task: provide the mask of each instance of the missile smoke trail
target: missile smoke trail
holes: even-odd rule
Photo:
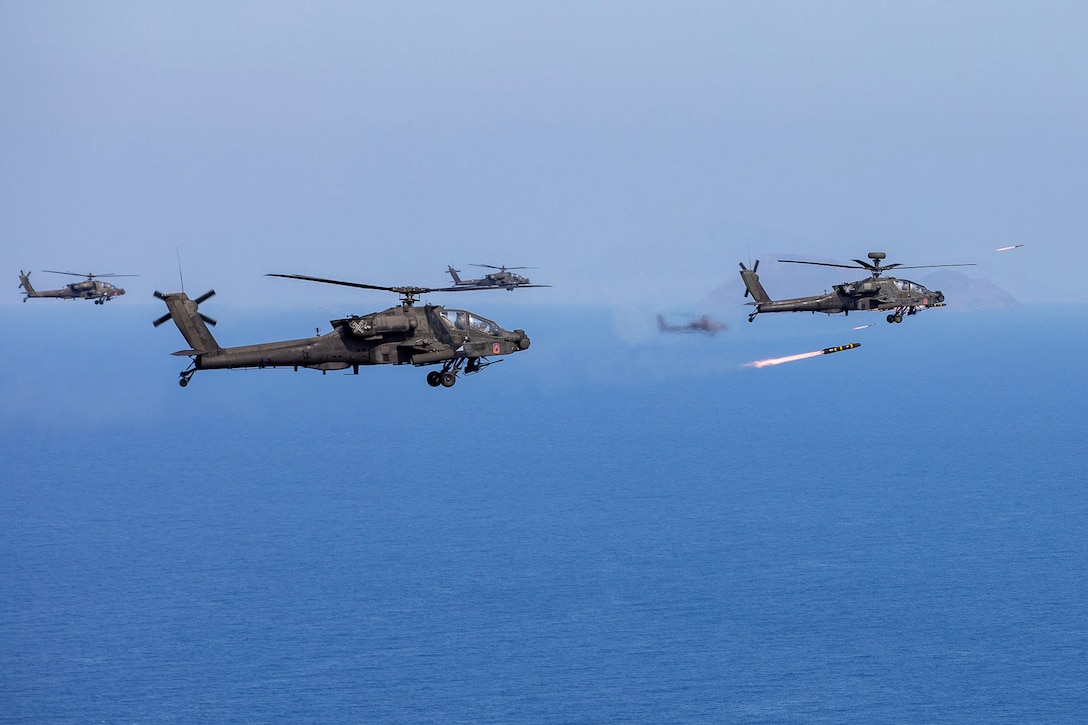
[[[824,354],[822,350],[815,351],[783,357],[754,361],[746,364],[745,366],[759,368],[781,364],[809,358],[819,356]]]

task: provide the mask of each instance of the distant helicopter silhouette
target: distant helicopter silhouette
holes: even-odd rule
[[[725,330],[727,326],[707,315],[703,315],[687,323],[676,325],[668,323],[664,315],[658,313],[657,318],[659,330],[663,332],[679,332],[683,333],[692,332],[696,332],[709,335],[713,335]]]
[[[61,289],[53,290],[35,290],[29,279],[30,272],[20,271],[20,287],[24,289],[24,302],[31,298],[88,299],[93,299],[95,304],[103,304],[114,297],[124,295],[125,290],[107,282],[97,281],[101,278],[124,277],[137,275],[101,274],[89,273],[85,274],[48,270],[42,272],[85,277],[83,281],[72,283]]]
[[[503,288],[510,290],[520,287],[549,287],[550,285],[531,284],[528,278],[510,271],[518,269],[535,269],[535,267],[515,267],[497,266],[482,264],[474,264],[474,266],[498,270],[497,272],[485,274],[482,278],[462,280],[459,276],[459,270],[449,266],[447,271],[451,276],[456,287],[468,289]]]

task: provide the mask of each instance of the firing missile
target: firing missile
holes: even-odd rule
[[[822,350],[822,354],[829,354],[860,347],[860,343],[852,343],[843,345],[826,348]]]
[[[792,362],[850,349],[860,347],[860,343],[850,343],[850,344],[831,347],[820,350],[792,355],[783,357],[762,360],[746,363],[746,367],[751,367],[760,368],[779,365],[785,363]]]
[[[864,329],[876,326],[875,322],[869,324],[858,326],[853,328],[854,331]]]
[[[1015,244],[1017,245],[1012,245],[999,248],[995,251],[1007,251],[1025,246],[1022,244]]]

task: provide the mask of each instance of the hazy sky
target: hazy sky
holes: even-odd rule
[[[627,305],[692,303],[736,274],[738,261],[770,252],[845,260],[879,249],[906,264],[978,261],[972,275],[989,277],[1022,301],[1088,302],[1088,144],[1088,3],[813,2],[641,3],[105,2],[0,2],[0,268],[11,283],[0,304],[18,304],[18,269],[138,273],[123,304],[157,304],[149,292],[178,288],[175,249],[180,250],[189,292],[216,287],[220,305],[281,304],[372,295],[374,309],[387,301],[378,294],[264,278],[266,272],[304,273],[381,284],[443,285],[448,263],[470,272],[472,262],[537,266],[532,277],[555,288],[523,292],[525,303],[603,301]],[[35,272],[40,287],[56,287],[64,280]],[[996,247],[1019,243],[1025,248],[997,254]]]

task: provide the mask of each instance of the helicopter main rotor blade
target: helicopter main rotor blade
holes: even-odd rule
[[[73,273],[68,271],[46,270],[41,270],[44,272],[68,275],[73,276],[84,277],[88,279],[100,278],[125,277],[140,276],[133,274],[126,274],[106,273],[102,274],[88,273]]]
[[[264,276],[267,276],[294,279],[359,288],[368,289],[374,289],[388,291],[396,291],[391,287],[387,287],[344,281],[315,277],[306,275],[269,273]]]
[[[68,275],[72,276],[85,277],[89,279],[99,275],[88,274],[80,273],[73,273],[69,271],[46,270],[42,270],[42,272]]]
[[[778,262],[785,263],[792,263],[841,268],[854,269],[855,265],[849,265],[808,261],[779,259]],[[865,263],[861,263],[866,267],[871,269],[871,266]]]
[[[515,266],[511,267],[505,266],[497,266],[485,264],[473,264],[473,266],[495,269],[502,271],[512,270],[527,269],[537,269],[537,267],[527,266]]]
[[[901,269],[919,269],[928,268],[951,267],[974,266],[978,266],[974,263],[962,263],[958,264],[927,265],[904,266],[896,265],[888,265],[885,269],[889,268],[893,266],[897,266]]]
[[[513,283],[509,284],[495,283],[497,284],[479,285],[463,285],[456,287],[440,288],[425,290],[429,292],[457,292],[487,290],[511,290],[515,288],[544,288],[551,287],[551,285],[541,284],[531,284]]]
[[[365,289],[388,291],[406,295],[414,295],[423,294],[435,291],[451,291],[461,288],[429,288],[410,286],[382,286],[322,278],[305,275],[269,273],[264,276],[287,278]]]
[[[420,295],[435,292],[459,292],[492,289],[506,289],[510,287],[548,287],[551,285],[518,284],[512,285],[493,285],[479,286],[465,285],[449,287],[435,288],[412,286],[382,286],[295,274],[286,274],[270,273],[265,276],[304,280],[350,287],[355,288],[388,291],[400,294],[410,299]]]

